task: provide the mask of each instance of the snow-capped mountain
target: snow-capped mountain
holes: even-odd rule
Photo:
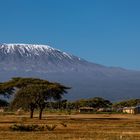
[[[75,56],[51,47],[46,45],[19,44],[0,44],[0,81],[7,80],[11,78],[16,76],[37,77],[60,82],[72,87],[71,94],[68,94],[68,98],[71,99],[84,98],[98,96],[104,97],[115,100],[123,98],[129,98],[138,97],[140,92],[140,72],[133,71],[127,70],[121,68],[109,67],[89,62],[85,60]]]
[[[53,72],[79,72],[95,72],[102,75],[106,70],[110,70],[110,72],[113,70],[118,70],[115,72],[121,72],[125,70],[118,68],[112,68],[108,69],[107,67],[93,63],[88,62],[85,60],[75,56],[59,50],[46,45],[42,45],[22,44],[1,44],[0,47],[0,63],[1,69],[7,70],[28,71],[32,71],[44,73]],[[107,75],[107,74],[108,73],[104,74]]]
[[[40,72],[47,72],[60,71],[64,71],[69,69],[73,70],[73,66],[72,68],[71,64],[81,63],[82,60],[79,58],[71,55],[64,52],[61,52],[60,50],[52,48],[46,45],[41,45],[23,44],[1,44],[0,47],[0,65],[6,70],[12,69],[15,70],[19,70],[32,71],[32,70]]]
[[[59,59],[67,58],[68,59],[73,59],[72,56],[66,53],[60,51],[60,50],[52,48],[52,47],[45,45],[41,45],[25,44],[1,44],[0,47],[1,52],[6,55],[12,54],[16,54],[17,53],[22,56],[29,57],[37,56],[42,55],[51,55],[56,58],[57,57]]]

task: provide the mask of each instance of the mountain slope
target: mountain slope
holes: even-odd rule
[[[72,87],[72,89],[67,96],[70,99],[84,98],[87,97],[102,96],[108,98],[112,100],[118,100],[122,98],[126,98],[139,97],[140,89],[140,72],[131,71],[120,68],[110,67],[106,67],[98,64],[92,63],[78,57],[68,54],[57,49],[52,48],[46,45],[42,45],[20,44],[0,44],[0,81],[7,80],[10,78],[15,76],[38,77],[47,79],[64,83]]]
[[[46,45],[40,45],[22,44],[4,44],[0,45],[0,61],[1,69],[8,70],[26,71],[34,71],[43,73],[54,72],[65,72],[69,71],[76,72],[91,72],[100,73],[101,75],[105,72],[106,74],[104,75],[107,75],[107,72],[111,72],[109,73],[110,75],[112,71],[115,72],[121,72],[125,71],[125,70],[118,68],[108,68],[104,66],[88,62],[85,60],[80,58],[66,53],[56,49],[50,47]]]
[[[0,46],[0,58],[1,64],[5,69],[9,70],[9,66],[11,65],[11,69],[18,70],[22,69],[23,70],[27,71],[31,71],[35,69],[35,71],[46,72],[51,71],[57,71],[62,69],[63,65],[67,65],[68,67],[71,63],[75,63],[76,61],[80,61],[79,58],[69,55],[68,54],[52,48],[48,46],[42,45],[37,45],[19,44],[3,44],[1,45]],[[3,64],[2,62],[3,60]],[[7,67],[8,65],[8,69]]]
[[[11,66],[11,69],[16,70],[24,69],[26,71],[30,71],[34,70],[40,72],[52,72],[57,71],[55,72],[62,71],[74,71],[79,70],[80,72],[80,66],[83,66],[83,70],[84,69],[88,62],[82,59],[72,55],[66,53],[56,49],[50,47],[45,45],[38,45],[20,44],[4,44],[0,45],[0,63],[5,69],[9,70],[9,66]],[[8,69],[7,67],[8,65]]]

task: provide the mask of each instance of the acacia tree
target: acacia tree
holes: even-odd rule
[[[58,83],[51,83],[45,80],[29,78],[13,78],[8,84],[12,85],[12,87],[15,87],[19,89],[17,91],[15,97],[12,103],[12,106],[25,107],[30,109],[30,117],[33,118],[33,115],[34,109],[38,107],[39,109],[39,119],[43,118],[42,117],[42,113],[44,108],[45,108],[46,102],[50,99],[56,100],[60,100],[65,92],[66,93],[68,92],[65,90],[69,89],[69,88],[62,85]]]
[[[46,84],[50,83],[46,80],[39,79],[35,78],[26,78],[17,77],[13,78],[7,82],[1,83],[0,84],[0,94],[1,94],[8,97],[10,95],[14,93],[16,93],[16,99],[15,97],[11,105],[13,107],[22,107],[27,109],[28,108],[30,109],[31,113],[30,117],[33,118],[33,115],[34,109],[38,106],[34,103],[36,102],[32,99],[34,99],[30,93],[25,91],[28,90],[25,88],[32,84]],[[22,91],[24,92],[21,92]]]

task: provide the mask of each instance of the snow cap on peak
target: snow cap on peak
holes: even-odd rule
[[[29,52],[34,51],[43,51],[47,50],[45,51],[58,50],[56,49],[55,49],[47,45],[42,45],[28,44],[13,43],[7,44],[5,43],[0,45],[1,48],[5,48],[5,49],[7,53],[14,52],[16,48],[17,49],[22,50],[24,53],[25,50]]]
[[[8,54],[12,53],[12,54],[17,52],[20,53],[21,56],[26,56],[39,55],[37,56],[45,55],[51,57],[49,56],[59,59],[69,59],[74,60],[76,57],[65,52],[63,52],[57,49],[55,49],[47,45],[42,45],[28,44],[12,43],[8,44],[4,43],[5,44],[0,44],[0,50],[3,51],[4,54]]]
[[[14,43],[7,44],[5,43],[3,44],[2,45],[2,46],[6,46],[10,48],[18,48],[23,47],[27,48],[40,49],[44,48],[45,49],[54,49],[47,45],[42,45],[28,44]]]

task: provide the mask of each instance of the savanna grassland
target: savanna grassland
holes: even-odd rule
[[[140,115],[117,114],[77,114],[73,115],[55,114],[43,114],[43,119],[39,120],[37,116],[36,116],[32,119],[29,118],[29,114],[28,113],[23,115],[7,114],[1,114],[0,117],[0,140],[54,140],[140,140]],[[50,131],[46,129],[42,131],[33,131],[29,132],[19,131],[14,131],[9,128],[11,126],[15,124],[22,124],[27,125],[36,124],[40,126],[46,125],[50,126],[55,125],[57,125],[55,129],[52,131]]]

